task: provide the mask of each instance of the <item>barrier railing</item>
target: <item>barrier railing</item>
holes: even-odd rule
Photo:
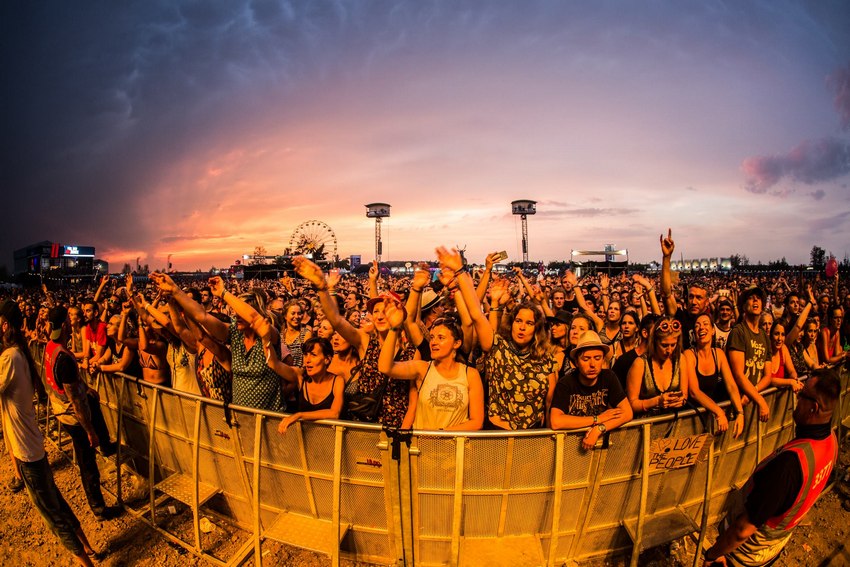
[[[710,437],[701,461],[694,452],[692,466],[667,468],[650,449],[658,442],[686,445],[705,430],[703,411],[686,410],[678,415],[636,420],[610,433],[607,447],[584,452],[579,446],[584,433],[541,430],[514,432],[393,432],[374,425],[338,421],[296,422],[284,436],[276,431],[282,415],[223,405],[219,402],[156,386],[119,374],[95,379],[109,428],[122,439],[118,462],[125,462],[129,453],[138,472],[149,477],[149,502],[143,514],[157,528],[156,509],[165,497],[185,502],[193,512],[193,541],[180,541],[188,550],[222,564],[203,550],[199,528],[201,508],[215,496],[236,524],[250,533],[252,539],[234,554],[235,563],[254,553],[255,564],[263,564],[262,541],[269,539],[328,554],[336,566],[341,556],[383,564],[450,565],[477,564],[492,556],[503,564],[557,564],[631,550],[634,565],[640,551],[697,531],[702,546],[706,526],[713,526],[725,511],[729,493],[746,481],[758,461],[792,437],[794,396],[789,390],[768,390],[764,396],[771,408],[769,422],[758,422],[752,406],[745,408],[745,431],[737,441],[728,433]],[[850,386],[846,370],[841,372],[842,394],[835,422],[842,436],[850,424]]]

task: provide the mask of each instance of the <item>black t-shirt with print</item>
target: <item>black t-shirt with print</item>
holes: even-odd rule
[[[580,382],[577,370],[571,371],[558,381],[555,390],[551,407],[556,407],[568,415],[590,417],[600,414],[608,409],[617,407],[626,397],[625,393],[616,375],[611,370],[603,369],[593,385],[587,386]]]

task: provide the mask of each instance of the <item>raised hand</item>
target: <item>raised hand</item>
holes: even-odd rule
[[[500,256],[499,252],[493,252],[488,254],[485,260],[485,269],[489,271],[492,269],[493,265],[499,261]]]
[[[156,285],[161,293],[170,294],[177,290],[178,288],[172,278],[166,274],[157,272],[153,272],[150,274],[150,278]]]
[[[459,252],[454,248],[450,250],[442,246],[435,249],[438,260],[441,266],[456,272],[463,267],[463,261]]]
[[[672,238],[672,232],[670,228],[668,228],[668,234],[666,238],[662,235],[660,235],[660,241],[662,253],[664,256],[669,257],[673,254],[675,247],[674,242]]]
[[[297,273],[309,281],[318,288],[322,289],[326,287],[326,282],[324,274],[319,266],[303,256],[298,256],[292,260],[294,266]]]
[[[428,285],[431,279],[431,274],[426,265],[423,269],[422,265],[415,270],[411,284],[411,287],[415,289],[420,291],[427,285]]]
[[[438,278],[441,283],[447,288],[451,285],[454,280],[454,272],[449,269],[444,267],[439,270],[438,274]]]
[[[226,290],[224,282],[220,276],[216,276],[209,278],[208,283],[210,287],[212,294],[217,297],[222,297]]]
[[[370,280],[377,280],[379,276],[379,266],[377,260],[373,260],[372,264],[369,269],[368,276]]]
[[[335,289],[339,282],[341,277],[338,271],[331,271],[327,277],[326,281],[329,289]]]
[[[392,328],[396,329],[400,327],[404,321],[405,315],[403,308],[395,302],[391,301],[387,298],[384,302],[384,317]]]
[[[503,305],[508,302],[511,296],[509,285],[510,285],[509,281],[505,279],[501,279],[494,282],[493,283],[490,288],[490,295],[491,303],[495,303],[498,305]]]

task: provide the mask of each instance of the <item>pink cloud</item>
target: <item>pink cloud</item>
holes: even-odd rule
[[[741,167],[746,177],[745,186],[747,191],[759,194],[765,193],[783,178],[809,184],[836,179],[850,172],[850,145],[847,141],[834,138],[825,138],[818,140],[809,140],[802,143],[785,155],[763,156],[756,156],[745,159]]]

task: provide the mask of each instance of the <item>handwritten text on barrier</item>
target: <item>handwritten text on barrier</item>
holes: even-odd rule
[[[698,462],[704,461],[712,438],[711,434],[701,434],[686,437],[667,439],[657,439],[651,442],[650,451],[649,468],[650,472],[688,467],[692,466]]]

